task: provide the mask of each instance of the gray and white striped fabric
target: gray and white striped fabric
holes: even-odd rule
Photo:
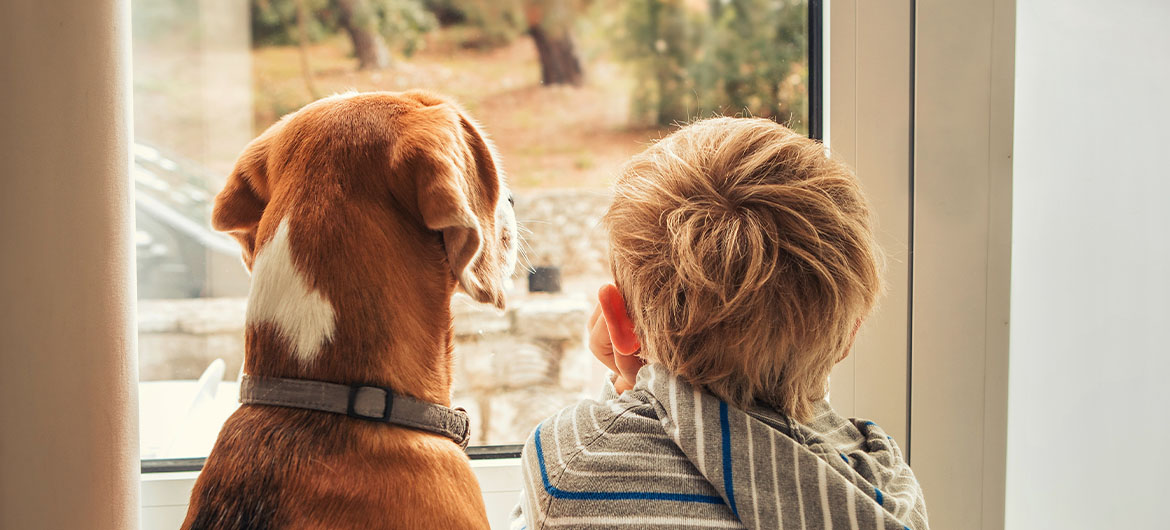
[[[894,441],[872,422],[843,419],[824,401],[818,403],[815,420],[801,425],[766,407],[757,407],[745,412],[693,387],[654,364],[642,368],[635,388],[617,397],[610,384],[601,401],[584,401],[542,422],[529,438],[523,452],[524,491],[513,515],[511,530],[555,528],[631,528],[642,529],[693,528],[927,530],[928,524],[923,493]]]

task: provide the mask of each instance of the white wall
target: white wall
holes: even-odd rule
[[[1170,469],[1166,446],[1170,436],[1170,348],[1166,333],[1170,326],[1170,148],[1170,1],[1018,0],[1017,20],[1013,242],[1006,527],[1010,529],[1057,528],[1166,528],[1164,489]]]

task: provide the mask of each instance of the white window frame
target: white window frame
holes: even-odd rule
[[[878,310],[863,327],[853,355],[835,369],[831,386],[832,403],[842,414],[874,419],[903,444],[926,494],[931,523],[938,528],[999,529],[1004,527],[1011,209],[1011,155],[1013,119],[1015,0],[979,0],[956,3],[939,2],[831,0],[826,18],[829,37],[827,144],[856,169],[878,219],[878,240],[887,254],[886,293]]]
[[[855,170],[869,199],[876,221],[876,237],[887,257],[883,279],[887,290],[877,309],[861,327],[853,352],[835,368],[830,381],[831,402],[838,412],[848,417],[863,417],[876,422],[905,448],[913,448],[909,428],[909,359],[912,178],[911,172],[912,1],[860,2],[856,0],[831,0],[826,5],[827,65],[827,121],[826,142],[832,152]]]
[[[951,529],[1000,529],[1004,527],[1011,246],[1012,160],[1014,116],[1014,82],[1015,0],[969,0],[965,2],[921,2],[916,5],[915,60],[914,221],[911,421],[912,465],[924,489],[932,526]]]

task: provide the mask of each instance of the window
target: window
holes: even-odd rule
[[[583,326],[598,285],[608,280],[605,239],[595,225],[609,202],[608,187],[622,162],[681,122],[717,113],[764,116],[819,138],[820,110],[818,47],[819,3],[800,0],[519,0],[492,2],[478,0],[231,0],[212,2],[133,0],[136,228],[140,336],[142,459],[204,458],[236,404],[248,281],[234,241],[209,229],[211,202],[244,144],[274,121],[318,97],[342,91],[426,89],[455,96],[495,140],[514,191],[532,270],[518,270],[505,316],[461,298],[455,300],[457,365],[453,401],[472,414],[474,445],[520,444],[537,422],[574,400],[597,395],[605,371],[584,348]]]

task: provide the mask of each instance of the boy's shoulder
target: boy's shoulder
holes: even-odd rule
[[[621,398],[602,401],[583,401],[542,422],[530,437],[524,449],[523,460],[525,486],[519,513],[531,528],[542,528],[541,523],[555,520],[559,523],[575,522],[572,528],[596,528],[611,517],[636,518],[646,528],[675,528],[679,517],[722,519],[727,515],[718,493],[685,455],[667,431],[654,405],[638,398],[638,390],[625,392]]]
[[[546,470],[556,470],[590,460],[601,448],[607,451],[600,456],[609,456],[620,447],[644,449],[647,444],[659,439],[668,440],[661,424],[650,405],[639,401],[615,396],[600,400],[587,399],[565,408],[538,424],[526,442],[525,451],[535,458],[543,459]]]
[[[689,478],[697,472],[665,429],[653,406],[642,401],[626,397],[602,401],[586,400],[565,409],[538,425],[526,443],[523,458],[540,490],[554,497],[561,493],[576,491],[588,491],[612,487],[616,478],[618,485],[643,476],[650,472]]]

